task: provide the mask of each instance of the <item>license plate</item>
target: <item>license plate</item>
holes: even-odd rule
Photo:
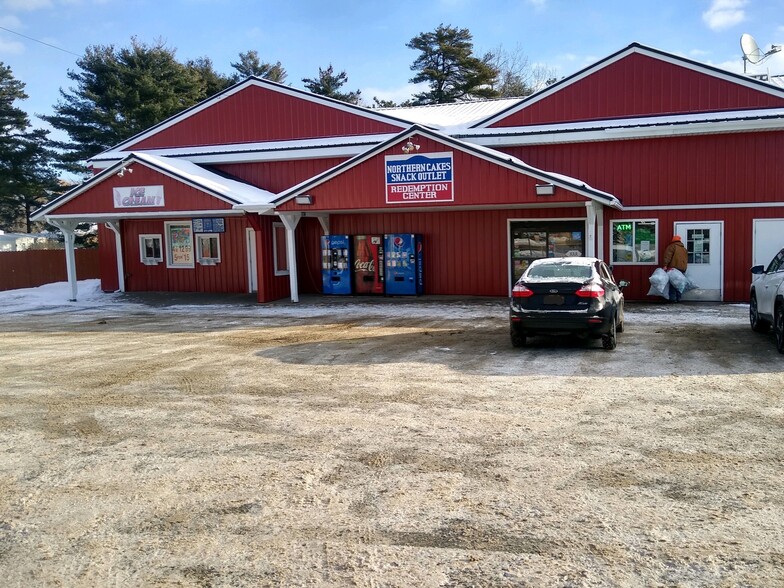
[[[550,295],[545,295],[543,299],[543,303],[547,305],[563,305],[564,301],[564,297],[562,295],[552,294]]]

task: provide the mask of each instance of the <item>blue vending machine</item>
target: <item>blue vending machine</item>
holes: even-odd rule
[[[423,295],[423,253],[422,236],[413,234],[386,234],[385,239],[385,294],[390,295]]]
[[[323,295],[350,295],[352,291],[352,268],[350,260],[351,252],[351,244],[349,235],[326,235],[321,237],[322,267],[322,273]]]

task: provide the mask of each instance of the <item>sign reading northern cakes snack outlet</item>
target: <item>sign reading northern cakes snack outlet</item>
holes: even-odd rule
[[[162,184],[152,186],[126,187],[113,188],[113,196],[115,208],[161,207],[165,205],[164,200],[164,192]]]
[[[386,189],[386,204],[449,202],[454,201],[453,180],[453,158],[451,152],[405,155],[385,156]]]

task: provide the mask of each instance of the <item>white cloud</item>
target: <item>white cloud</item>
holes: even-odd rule
[[[51,8],[54,4],[52,0],[3,0],[2,7],[12,12],[32,11],[44,8]]]
[[[6,28],[18,30],[23,27],[20,19],[13,15],[7,15],[0,17],[0,26]]]
[[[749,0],[713,0],[709,9],[702,14],[703,20],[708,27],[715,31],[720,31],[726,29],[742,22],[747,18],[744,9]]]
[[[412,98],[415,93],[419,93],[427,90],[428,86],[427,82],[423,82],[418,84],[413,84],[409,83],[396,88],[385,88],[369,87],[361,88],[361,95],[364,102],[371,104],[375,96],[380,100],[390,100],[396,103],[403,102]]]
[[[21,42],[13,41],[0,37],[0,55],[18,55],[24,53],[24,46]]]

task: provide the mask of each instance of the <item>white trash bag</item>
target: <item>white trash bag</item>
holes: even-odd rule
[[[681,293],[697,288],[697,285],[686,275],[678,269],[670,269],[667,273],[671,287],[675,288]]]
[[[660,296],[666,299],[669,299],[669,277],[667,272],[661,268],[657,268],[649,279],[651,287],[647,295]]]

